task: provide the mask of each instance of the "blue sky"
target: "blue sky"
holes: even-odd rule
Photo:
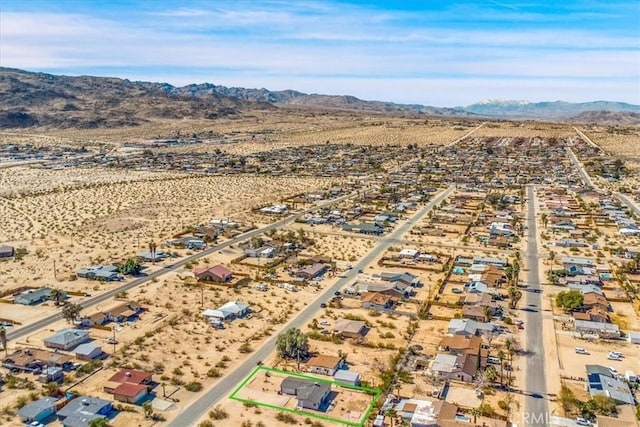
[[[368,99],[441,106],[467,105],[482,99],[495,98],[541,101],[565,100],[575,102],[610,100],[640,104],[640,3],[636,0],[579,1],[499,0],[458,1],[313,1],[307,0],[237,1],[15,0],[0,0],[0,65],[59,74],[113,76],[137,80],[162,81],[177,85],[206,82],[229,86],[264,87],[274,90],[293,89],[311,93],[348,94]]]

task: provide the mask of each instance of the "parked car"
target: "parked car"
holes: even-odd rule
[[[590,426],[591,424],[589,421],[583,418],[579,417],[578,416],[575,420],[576,424],[584,426]]]
[[[615,353],[613,352],[609,352],[607,358],[607,359],[612,360],[618,361],[621,360],[621,357]]]
[[[575,350],[576,353],[579,354],[587,355],[590,353],[585,349],[580,347],[576,347]]]
[[[106,341],[106,343],[111,344],[117,344],[119,343],[116,339],[112,338],[108,338],[104,341]]]
[[[327,308],[327,304],[325,303],[321,303],[320,306],[322,308]]]

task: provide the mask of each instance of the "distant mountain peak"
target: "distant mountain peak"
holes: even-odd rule
[[[526,105],[530,104],[530,102],[526,100],[507,100],[500,98],[495,98],[491,99],[484,99],[479,101],[475,104],[472,105],[487,105],[491,104],[498,105]]]

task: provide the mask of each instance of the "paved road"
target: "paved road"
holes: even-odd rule
[[[639,218],[640,218],[640,208],[639,204],[635,202],[630,198],[627,196],[620,193],[614,193],[614,196],[617,198],[624,204]]]
[[[244,233],[237,237],[182,259],[164,268],[154,271],[148,275],[124,284],[113,289],[82,301],[81,306],[85,309],[113,298],[116,294],[124,291],[128,291],[149,281],[176,270],[190,262],[209,255],[229,246],[261,234],[269,230],[282,227],[287,223],[291,222],[297,217],[355,196],[357,193],[352,193],[325,202],[303,211],[289,216],[281,220],[275,222],[267,226]],[[7,340],[12,341],[30,335],[56,321],[62,319],[61,311],[35,322],[7,333]]]
[[[539,309],[535,311],[526,311],[524,321],[526,338],[523,347],[526,359],[525,382],[525,392],[524,411],[519,421],[528,426],[547,426],[548,403],[546,399],[545,356],[543,345],[543,332],[542,317],[539,311],[542,304],[542,293],[532,292],[525,292],[525,302],[526,306],[533,305]],[[539,290],[541,284],[538,263],[539,258],[537,237],[535,187],[530,184],[527,188],[528,202],[526,224],[528,228],[528,240],[523,256],[527,271],[526,279],[530,289]]]
[[[451,244],[432,242],[422,242],[418,240],[402,239],[394,239],[392,243],[400,244],[435,247],[448,249],[463,250],[476,251],[490,253],[498,253],[508,255],[512,255],[515,251],[515,249],[500,249],[493,247],[484,247],[466,246],[459,244]],[[310,233],[318,232],[317,234],[343,237],[352,235],[339,232],[322,230],[320,231],[311,230]],[[358,235],[357,238],[374,241],[378,241],[382,240],[389,241],[389,237],[385,236],[365,235]]]
[[[249,375],[259,361],[265,360],[274,350],[278,334],[274,334],[242,364],[222,378],[218,383],[183,410],[174,420],[170,422],[168,426],[181,427],[195,425],[198,419],[220,400],[231,392],[236,385]],[[358,270],[364,269],[391,246],[394,240],[399,238],[411,228],[415,222],[420,220],[435,206],[454,191],[455,186],[451,186],[425,206],[389,235],[387,240],[382,241],[365,257],[346,273],[346,277],[340,279],[332,286],[327,288],[318,299],[325,299],[329,296],[333,296],[334,292],[342,288],[355,278]],[[309,323],[319,310],[319,302],[316,301],[305,308],[287,324],[282,326],[281,330],[293,327],[300,328]]]
[[[589,175],[582,164],[579,161],[575,155],[570,147],[566,148],[569,157],[572,161],[579,172],[585,184],[589,185],[594,188],[597,192],[605,193],[605,191],[600,189],[594,185]],[[634,201],[627,196],[617,192],[612,194],[621,202],[625,205],[640,219],[640,206]]]
[[[566,147],[567,154],[570,159],[574,164],[580,175],[585,185],[587,185],[599,191],[592,181],[590,177],[586,171],[583,166],[575,155],[573,151],[570,147]]]

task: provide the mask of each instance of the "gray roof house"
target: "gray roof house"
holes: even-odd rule
[[[609,397],[616,401],[619,404],[635,404],[634,397],[627,383],[619,380],[612,377],[610,373],[608,375],[601,373],[594,372],[587,375],[587,388],[591,396],[592,397],[600,395]]]
[[[493,332],[495,328],[494,324],[478,322],[470,319],[450,319],[448,326],[448,334],[457,335],[475,335],[479,332]]]
[[[37,304],[51,299],[51,295],[52,289],[47,287],[42,288],[33,290],[29,290],[22,292],[14,298],[14,304],[31,305]]]
[[[296,406],[309,409],[320,410],[323,404],[325,404],[331,390],[330,384],[322,381],[314,381],[307,379],[290,376],[282,380],[280,387],[282,393],[296,396],[298,402]]]
[[[118,272],[117,267],[113,265],[95,265],[79,269],[76,273],[78,277],[98,280],[109,281],[117,280],[121,278],[121,276]]]
[[[474,257],[473,258],[473,264],[496,265],[494,266],[500,267],[502,268],[507,267],[508,263],[506,259],[487,257],[476,256]]]
[[[384,281],[397,282],[395,281],[401,282],[407,285],[415,287],[419,286],[420,282],[418,278],[414,275],[408,272],[398,273],[386,272],[380,273],[380,279]]]
[[[48,337],[43,340],[46,347],[64,350],[69,350],[74,348],[80,344],[89,340],[89,332],[85,330],[69,328],[66,328],[59,331],[53,335]]]
[[[90,421],[94,419],[107,417],[109,413],[113,410],[113,406],[112,402],[106,400],[88,396],[80,396],[70,401],[56,413],[61,420],[64,427],[88,427]]]
[[[74,351],[77,358],[81,360],[92,360],[100,357],[103,353],[103,351],[100,344],[93,342],[87,342],[89,343],[84,343],[77,346]]]
[[[23,423],[42,422],[52,415],[56,413],[56,403],[57,399],[52,397],[46,397],[27,404],[18,410],[18,415]]]
[[[600,337],[611,337],[615,338],[620,336],[620,331],[618,325],[611,323],[604,323],[592,321],[584,320],[575,320],[574,324],[576,332],[587,334],[592,334],[597,335]]]

